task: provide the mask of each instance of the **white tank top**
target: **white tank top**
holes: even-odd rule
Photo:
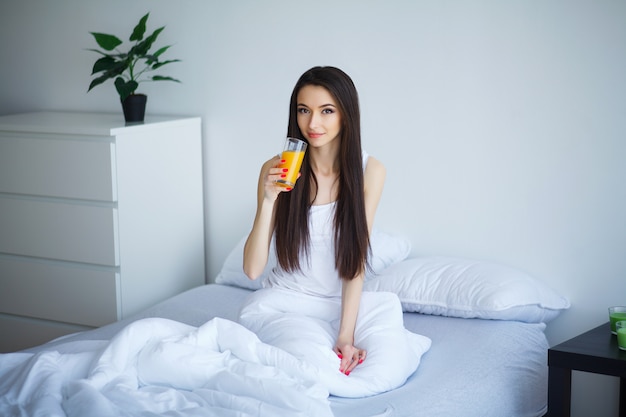
[[[335,264],[335,249],[333,227],[336,203],[334,202],[325,205],[311,206],[309,214],[310,252],[308,258],[302,255],[300,264],[301,270],[290,273],[285,271],[278,265],[272,270],[264,284],[265,288],[280,288],[292,290],[312,295],[326,297],[336,297],[341,296],[342,281],[339,276]],[[365,169],[369,155],[363,150],[363,168]]]

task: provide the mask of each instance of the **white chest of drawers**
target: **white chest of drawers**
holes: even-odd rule
[[[0,117],[0,352],[24,348],[76,330],[98,326],[123,318],[179,292],[205,283],[203,212],[201,118],[162,117],[146,118],[145,123],[125,126],[121,115],[43,112]]]

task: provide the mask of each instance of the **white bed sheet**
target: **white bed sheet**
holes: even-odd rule
[[[408,329],[431,338],[433,347],[423,357],[417,372],[400,388],[380,395],[359,399],[331,398],[331,407],[336,417],[369,416],[420,417],[537,417],[545,414],[547,407],[547,343],[544,333],[545,325],[508,321],[451,318],[404,313],[405,325]],[[63,353],[74,351],[78,345],[72,342],[82,340],[108,340],[131,321],[148,317],[161,317],[199,326],[214,317],[236,320],[241,305],[250,292],[244,289],[214,284],[193,289],[170,299],[128,319],[94,330],[65,337],[25,351],[32,352],[55,349]]]

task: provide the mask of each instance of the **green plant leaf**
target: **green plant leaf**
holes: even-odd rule
[[[115,67],[117,63],[117,61],[113,58],[112,57],[107,55],[97,60],[94,64],[92,71],[92,75],[98,73],[98,72],[107,71]]]
[[[129,39],[131,41],[139,41],[143,39],[144,34],[146,30],[146,23],[148,19],[149,15],[149,13],[148,13],[142,17],[139,22],[135,27]]]
[[[128,61],[118,61],[98,77],[93,80],[90,84],[88,91],[108,80],[118,76],[124,72],[128,66]]]
[[[104,74],[96,78],[91,82],[89,87],[88,90],[89,91],[95,87],[101,84],[111,78],[112,78],[112,76],[108,74]]]
[[[171,44],[167,46],[163,47],[156,51],[155,53],[151,54],[146,54],[146,64],[150,65],[158,61],[159,56],[161,55],[171,47]]]
[[[146,73],[160,68],[165,65],[175,62],[181,62],[178,59],[159,61],[160,56],[169,49],[170,45],[159,48],[156,52],[150,54],[150,50],[165,26],[159,28],[146,37],[147,23],[150,13],[146,13],[134,28],[129,40],[136,43],[131,45],[130,50],[124,53],[114,50],[123,42],[113,35],[91,32],[98,44],[104,51],[96,49],[88,49],[101,55],[92,67],[92,76],[96,77],[90,83],[89,90],[101,84],[110,79],[114,79],[115,88],[123,101],[130,95],[134,94],[140,82],[145,81],[168,81],[181,82],[175,78],[159,75],[148,78]]]
[[[127,58],[127,54],[125,53],[111,54],[113,53],[106,53],[102,51],[95,49],[87,49],[88,51],[92,51],[100,54],[106,57],[109,57],[118,60],[123,60]]]
[[[131,80],[127,82],[121,77],[117,77],[115,81],[115,86],[121,100],[123,101],[130,95],[134,93],[138,86],[138,82]]]
[[[110,56],[110,54],[108,54],[100,50],[96,49],[89,48],[86,50],[91,51],[92,51],[100,54],[104,56]]]
[[[171,77],[165,76],[156,75],[152,77],[153,82],[154,81],[172,81],[180,83],[181,82],[177,79]]]
[[[166,27],[162,27],[157,29],[149,36],[141,42],[134,46],[129,53],[130,54],[142,56],[146,55],[159,35],[164,29]]]
[[[162,47],[153,54],[151,55],[154,56],[156,58],[157,58],[162,54],[168,49],[172,46],[170,45]]]
[[[151,67],[152,70],[155,70],[167,64],[178,62],[182,61],[178,59],[174,59],[172,60],[163,61],[161,62],[157,62],[153,65]]]
[[[111,51],[121,44],[123,43],[120,39],[113,35],[106,34],[100,33],[90,32],[94,37],[99,46],[107,51]]]

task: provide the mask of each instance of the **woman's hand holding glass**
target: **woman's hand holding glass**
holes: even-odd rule
[[[270,162],[270,166],[267,172],[265,183],[265,198],[273,202],[276,200],[280,192],[287,192],[292,190],[292,187],[286,187],[278,183],[278,180],[283,179],[287,176],[288,168],[281,168],[280,165],[285,162],[281,158],[281,156],[275,156]],[[301,177],[299,172],[297,178]]]

